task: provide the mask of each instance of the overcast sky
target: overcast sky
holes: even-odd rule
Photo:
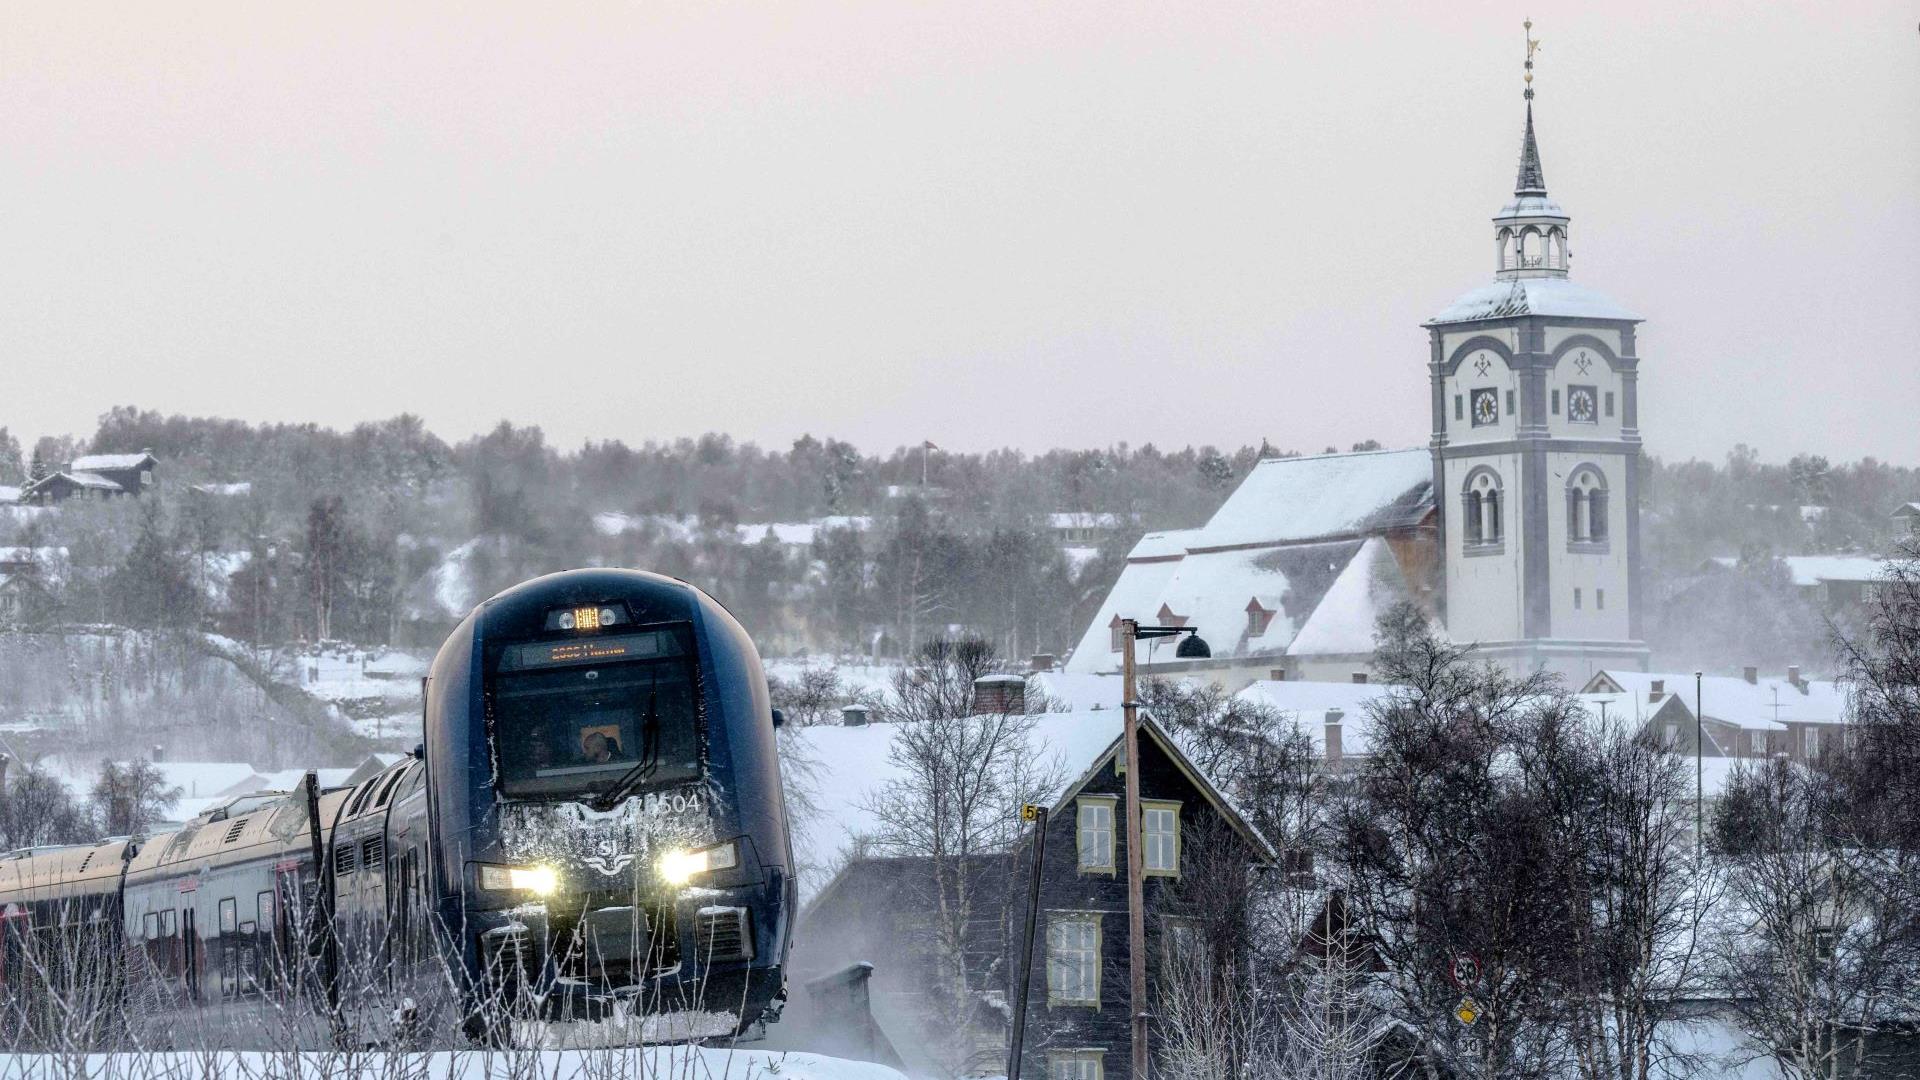
[[[1652,453],[1716,458],[1741,441],[1778,460],[1797,450],[1920,461],[1920,2],[1472,4],[993,2],[765,3],[28,3],[0,13],[0,422],[22,433],[87,432],[110,405],[336,426],[412,410],[450,439],[506,419],[541,424],[555,441],[665,438],[715,430],[780,448],[805,431],[881,450],[929,438],[949,448],[1272,443],[1310,451],[1367,438],[1421,446],[1428,432],[1424,319],[1493,274],[1489,219],[1512,190],[1521,126],[1522,15],[1542,40],[1536,115],[1548,188],[1573,216],[1574,277],[1642,313],[1642,423]]]

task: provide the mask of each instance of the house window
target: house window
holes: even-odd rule
[[[1611,391],[1607,391],[1604,396],[1604,415],[1609,418],[1613,418],[1615,411],[1615,394]]]
[[[1663,736],[1663,741],[1665,746],[1670,748],[1677,745],[1679,738],[1679,725],[1676,723],[1669,723],[1665,725]]]
[[[1804,729],[1804,741],[1806,757],[1810,760],[1816,756],[1818,751],[1818,730],[1810,726]]]
[[[1579,587],[1575,587],[1573,591],[1573,606],[1575,610],[1582,610],[1582,591]]]
[[[1764,732],[1755,731],[1750,734],[1750,742],[1752,751],[1756,754],[1764,754],[1766,750],[1766,736]]]
[[[1103,1065],[1105,1051],[1094,1049],[1077,1049],[1073,1050],[1053,1050],[1048,1053],[1047,1080],[1104,1080]]]
[[[1456,394],[1454,397],[1454,421],[1460,421],[1464,419],[1464,408],[1462,395]]]
[[[1815,927],[1812,936],[1812,950],[1815,960],[1819,962],[1831,961],[1834,957],[1835,951],[1836,930],[1832,927]]]
[[[1148,876],[1179,876],[1179,803],[1142,801],[1142,871]]]
[[[1604,610],[1605,606],[1604,602],[1605,598],[1604,589],[1596,588],[1595,593],[1595,607],[1599,610]]]
[[[1113,873],[1115,869],[1115,838],[1114,825],[1116,801],[1113,797],[1100,798],[1084,797],[1077,800],[1077,830],[1078,864],[1081,871]]]
[[[1560,392],[1558,388],[1551,390],[1551,411],[1553,415],[1559,415],[1560,411]]]
[[[1517,412],[1516,405],[1515,391],[1509,388],[1505,393],[1505,402],[1507,413],[1514,416]]]
[[[1049,1001],[1050,1005],[1081,1005],[1098,1006],[1100,993],[1100,961],[1101,947],[1100,916],[1096,913],[1054,913],[1048,915],[1048,979]]]

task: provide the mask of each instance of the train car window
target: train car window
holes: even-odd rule
[[[160,913],[162,925],[161,933],[163,937],[171,937],[175,936],[177,928],[176,913],[172,908]]]
[[[488,688],[503,794],[579,798],[621,785],[631,790],[684,782],[700,778],[701,719],[690,633],[686,627],[667,627],[649,631],[576,640],[509,645],[498,655]]]
[[[160,918],[158,912],[148,912],[143,917],[142,922],[144,939],[148,941],[157,940],[160,936]]]
[[[367,871],[377,873],[383,871],[385,858],[384,847],[384,837],[376,835],[368,838],[362,842],[361,853],[361,864]]]
[[[346,816],[350,818],[358,815],[380,780],[377,776],[363,783],[354,796]]]
[[[374,805],[376,809],[387,805],[393,793],[401,781],[407,774],[407,770],[403,769],[395,772],[391,779],[384,785],[379,796]]]
[[[219,901],[219,929],[222,934],[237,932],[237,906],[235,898],[226,898]]]
[[[259,926],[270,929],[276,926],[275,917],[275,893],[270,890],[257,893],[257,918]]]

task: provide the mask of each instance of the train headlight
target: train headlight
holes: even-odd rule
[[[672,850],[661,858],[658,869],[662,878],[673,885],[685,885],[694,875],[719,870],[730,869],[739,865],[739,853],[737,843],[731,842],[695,850]]]
[[[538,896],[551,895],[559,885],[557,870],[547,864],[528,867],[514,867],[482,864],[479,868],[479,883],[483,889],[502,891],[525,892]]]

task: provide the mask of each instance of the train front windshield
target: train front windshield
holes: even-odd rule
[[[617,786],[638,791],[700,778],[700,718],[690,629],[667,627],[591,637],[510,645],[504,648],[490,681],[489,691],[502,793],[509,796],[570,797],[597,794]]]

